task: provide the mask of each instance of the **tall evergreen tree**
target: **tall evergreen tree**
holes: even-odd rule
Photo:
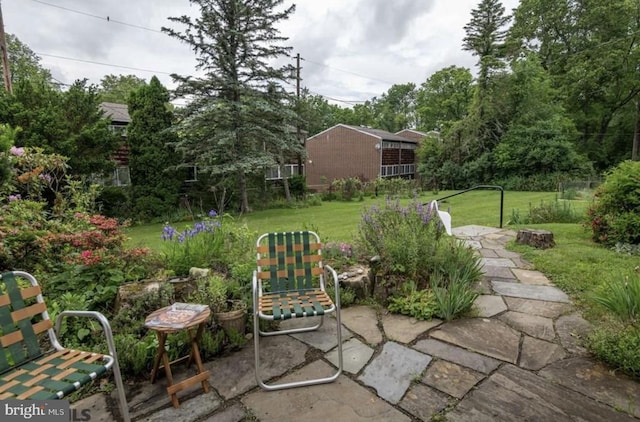
[[[466,35],[463,40],[463,49],[471,52],[479,57],[479,87],[486,88],[487,80],[491,71],[505,66],[502,60],[504,56],[503,45],[507,32],[505,27],[511,18],[507,14],[505,17],[505,9],[499,0],[482,0],[476,9],[472,10],[472,19],[464,28]]]
[[[287,55],[291,48],[280,45],[287,39],[279,35],[276,25],[290,16],[296,6],[282,8],[283,0],[189,0],[200,8],[201,17],[195,19],[185,16],[168,18],[186,28],[183,32],[163,27],[163,31],[191,46],[198,57],[197,69],[205,72],[203,77],[171,75],[179,84],[176,95],[188,97],[191,101],[185,109],[178,129],[181,137],[176,146],[192,162],[201,170],[214,175],[234,175],[237,181],[240,212],[250,212],[248,193],[248,176],[263,173],[265,169],[276,164],[279,152],[285,153],[297,149],[296,137],[281,137],[282,131],[275,131],[259,117],[285,111],[283,106],[265,111],[264,107],[271,108],[273,103],[264,100],[269,87],[291,78],[292,65],[278,66],[274,64],[277,59]],[[266,149],[264,145],[271,145],[273,149]]]
[[[131,122],[128,127],[127,138],[130,148],[131,200],[134,214],[146,219],[165,215],[177,207],[181,184],[184,180],[183,171],[175,169],[181,161],[169,145],[175,141],[175,135],[167,129],[171,128],[172,114],[168,109],[169,95],[167,90],[154,75],[148,85],[143,86],[129,96],[128,108],[131,118]]]
[[[478,64],[479,68],[475,96],[466,124],[469,138],[475,140],[478,144],[475,153],[483,153],[491,150],[499,141],[502,131],[498,116],[502,111],[496,109],[496,102],[500,103],[496,89],[496,82],[500,79],[495,74],[505,67],[505,51],[504,42],[507,32],[505,27],[512,18],[505,14],[504,7],[499,0],[482,0],[476,9],[472,10],[472,17],[470,21],[464,28],[466,35],[463,40],[463,49],[471,52],[479,58]]]

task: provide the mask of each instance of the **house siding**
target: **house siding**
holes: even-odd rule
[[[427,134],[415,130],[405,129],[404,130],[397,132],[396,135],[398,135],[416,142],[419,143],[427,136]]]
[[[381,144],[381,138],[339,125],[325,131],[308,139],[306,144],[307,150],[306,177],[309,188],[319,190],[323,189],[334,180],[349,177],[358,177],[365,181],[374,180],[379,176],[380,168],[380,153],[375,144]]]

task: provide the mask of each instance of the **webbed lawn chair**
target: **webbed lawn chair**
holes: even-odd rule
[[[258,385],[267,390],[275,390],[333,382],[341,374],[343,366],[339,290],[339,284],[336,272],[329,266],[322,263],[321,245],[319,237],[316,233],[309,231],[273,233],[264,234],[257,239],[257,268],[253,276],[254,341],[255,351],[255,374]],[[316,330],[323,324],[324,315],[335,313],[337,330],[338,364],[337,371],[330,377],[277,384],[265,384],[260,374],[260,337],[305,332]],[[320,316],[320,322],[311,326],[267,332],[260,330],[260,320],[279,321],[295,318],[315,317]],[[335,304],[326,292],[325,271],[331,274],[335,287]]]
[[[0,275],[0,364],[0,400],[12,399],[35,400],[62,399],[95,379],[113,372],[119,399],[121,415],[125,422],[129,422],[130,418],[111,329],[107,320],[101,313],[90,311],[62,311],[56,319],[54,331],[39,285],[32,275],[22,271],[6,272]],[[59,343],[56,334],[59,330],[62,318],[66,316],[95,318],[101,323],[106,336],[109,354],[101,354],[63,348]],[[50,352],[41,351],[38,335],[48,333],[49,341],[54,350]]]

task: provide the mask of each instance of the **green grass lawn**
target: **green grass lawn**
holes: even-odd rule
[[[295,209],[273,209],[255,212],[236,218],[257,233],[309,229],[317,231],[324,241],[352,241],[357,232],[359,223],[366,207],[383,203],[385,199],[381,198],[367,198],[363,201],[342,202],[338,201],[324,202],[319,206]],[[453,227],[472,224],[496,227],[499,225],[500,193],[496,191],[473,191],[447,200],[439,207],[445,211],[448,207],[452,216]],[[513,209],[519,209],[521,214],[526,214],[530,205],[539,205],[541,201],[553,201],[556,197],[556,193],[527,192],[504,192],[504,226],[508,222]],[[157,250],[161,247],[161,236],[163,224],[151,224],[132,227],[127,230],[131,246],[145,246]],[[419,197],[420,202],[427,202],[455,192],[442,191],[437,194],[427,194]],[[169,222],[180,230],[190,223],[180,222]],[[584,209],[586,202],[571,201],[579,209]],[[409,202],[407,198],[402,202]]]

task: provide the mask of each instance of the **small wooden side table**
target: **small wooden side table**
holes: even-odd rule
[[[209,386],[207,380],[210,372],[204,370],[199,351],[199,343],[203,330],[210,315],[210,308],[206,305],[183,303],[175,303],[175,304],[156,310],[145,319],[145,327],[155,331],[159,342],[157,354],[151,374],[151,383],[155,383],[161,360],[168,380],[167,391],[175,408],[179,407],[177,393],[190,386],[200,382],[205,393],[209,392]],[[190,340],[190,354],[170,362],[166,351],[165,344],[168,334],[174,333],[187,329]],[[171,369],[171,365],[188,359],[188,367],[193,359],[197,368],[197,374],[174,385]]]

